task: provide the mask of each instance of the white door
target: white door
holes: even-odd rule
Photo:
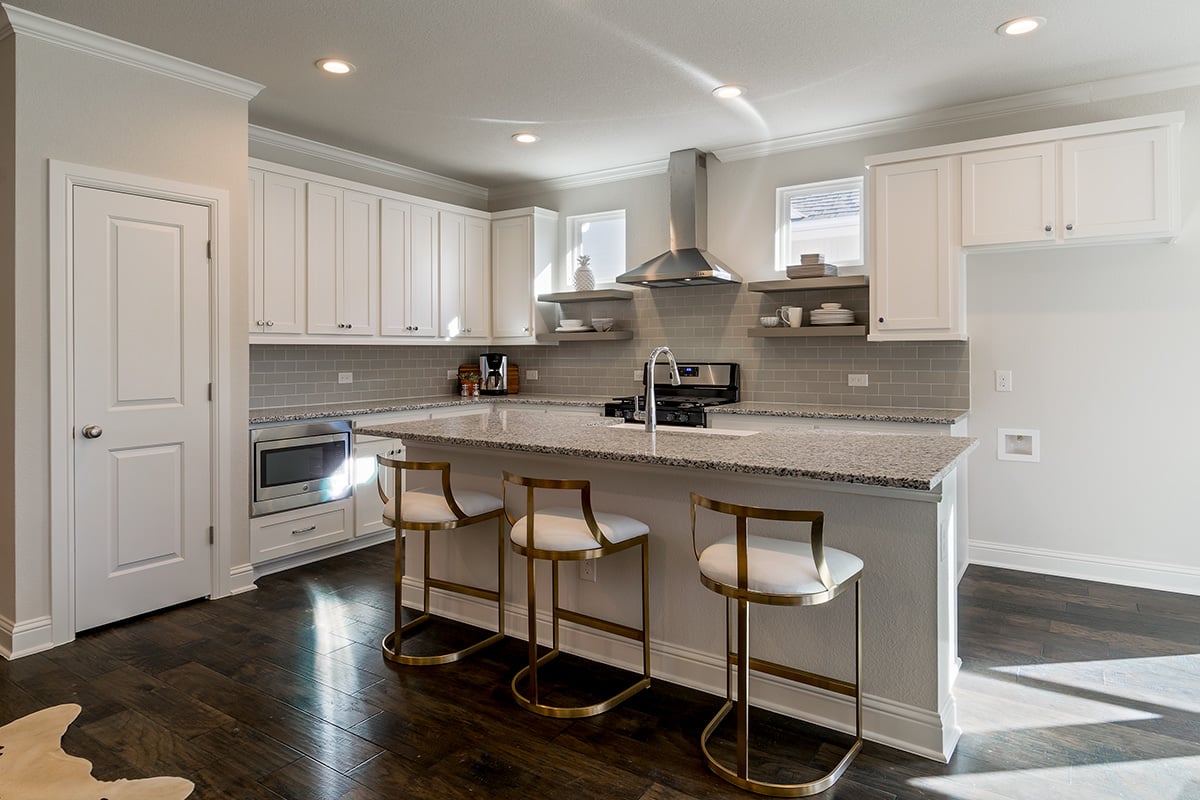
[[[211,592],[211,456],[209,383],[211,379],[210,339],[209,212],[201,206],[77,186],[73,194],[74,501],[76,630],[81,630],[206,595]]]

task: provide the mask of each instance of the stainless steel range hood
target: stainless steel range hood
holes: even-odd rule
[[[616,277],[616,282],[653,287],[667,287],[741,283],[741,278],[707,251],[707,202],[706,155],[697,150],[690,149],[672,152],[669,159],[670,212],[670,250]]]

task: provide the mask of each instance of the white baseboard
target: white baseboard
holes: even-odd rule
[[[230,595],[235,595],[256,589],[254,570],[254,566],[249,563],[240,565],[236,565],[230,568]]]
[[[1087,554],[972,540],[970,544],[970,563],[1059,576],[1194,595],[1200,595],[1200,568],[1157,562],[1110,558]]]
[[[944,763],[948,761],[961,734],[956,719],[956,707],[952,695],[938,713],[864,693],[863,708],[864,738]],[[770,676],[753,673],[750,689],[756,706],[846,732],[853,732],[854,699]],[[651,677],[721,697],[725,694],[724,665],[720,656],[651,639]],[[640,671],[642,655],[638,644],[625,638],[565,622],[560,625],[561,650],[621,668]],[[496,610],[491,602],[434,589],[431,593],[431,610],[444,617],[494,630]],[[505,604],[505,633],[519,639],[527,639],[528,621],[526,606],[512,603]],[[405,603],[411,607],[421,606],[421,580],[406,576],[404,583]],[[552,632],[549,612],[541,612],[538,619],[539,641],[549,642]],[[720,704],[714,699],[714,714]]]
[[[54,646],[51,617],[45,616],[18,623],[0,615],[0,657],[10,660],[47,650]]]

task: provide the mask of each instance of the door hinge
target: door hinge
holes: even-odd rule
[[[208,539],[210,545],[214,544],[214,527],[209,525],[208,532]]]
[[[213,257],[212,252],[212,242],[210,239],[207,243],[207,257],[210,261]]]
[[[212,402],[213,398],[213,384],[210,382],[208,385],[207,393],[208,401]]]

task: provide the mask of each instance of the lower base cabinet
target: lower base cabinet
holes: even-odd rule
[[[392,530],[382,522],[384,506],[377,487],[377,477],[380,472],[376,456],[382,456],[399,459],[404,459],[404,448],[399,440],[388,438],[361,437],[356,439],[354,445],[354,476],[355,538]],[[384,491],[391,497],[396,495],[393,470],[385,470],[383,474]]]
[[[351,538],[351,522],[353,518],[353,498],[270,515],[250,521],[251,563],[257,564],[312,549],[337,543]]]

